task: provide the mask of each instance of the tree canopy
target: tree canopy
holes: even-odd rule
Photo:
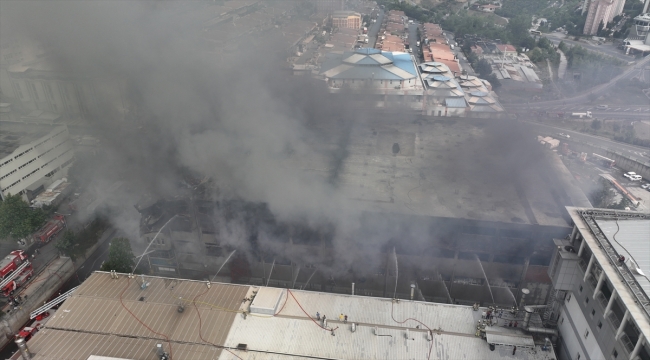
[[[3,202],[0,202],[0,238],[5,239],[11,236],[16,239],[20,239],[26,237],[35,231],[44,223],[46,216],[44,212],[40,209],[31,208],[28,203],[22,200],[21,195],[8,195]]]
[[[101,270],[105,271],[109,271],[113,270],[118,272],[127,273],[131,273],[135,264],[135,256],[134,256],[128,239],[124,238],[114,238],[110,244],[108,258],[106,262],[101,266]]]

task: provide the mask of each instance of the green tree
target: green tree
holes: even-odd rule
[[[101,270],[106,271],[114,270],[118,272],[127,273],[131,273],[135,264],[135,259],[128,239],[124,238],[114,238],[110,244],[108,258],[106,262],[102,265]]]
[[[485,59],[480,59],[477,64],[476,69],[476,70],[482,78],[486,77],[492,73],[492,68],[489,62]]]
[[[39,228],[44,222],[46,217],[44,212],[40,209],[31,208],[25,201],[23,201],[20,195],[8,195],[3,202],[0,203],[0,238],[5,239],[11,236],[17,239],[25,238]]]
[[[597,132],[602,126],[602,122],[600,120],[596,119],[594,119],[591,124],[592,129],[596,130]]]
[[[544,52],[539,48],[537,47],[528,53],[528,57],[530,58],[531,62],[538,63],[544,61],[545,59]]]
[[[530,37],[528,31],[531,26],[531,17],[526,15],[519,15],[511,19],[510,19],[506,27],[509,32],[510,38],[514,44],[519,45],[527,38]]]
[[[60,253],[71,258],[73,261],[77,258],[74,252],[74,248],[77,243],[77,237],[75,233],[71,230],[67,230],[60,239],[56,242],[55,247]]]

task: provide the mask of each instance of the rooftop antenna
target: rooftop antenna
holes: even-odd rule
[[[175,215],[169,219],[158,231],[154,237],[148,245],[143,252],[143,255],[139,256],[139,260],[138,261],[132,270],[131,273],[132,274],[138,266],[140,262],[144,256],[147,252],[150,246],[153,244],[160,233],[177,215]]]

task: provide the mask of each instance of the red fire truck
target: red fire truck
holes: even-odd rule
[[[33,274],[33,268],[30,264],[22,271],[20,275],[3,287],[2,294],[7,297],[13,295],[15,291],[23,285],[32,278]]]
[[[47,222],[40,230],[36,232],[33,236],[36,240],[43,242],[48,242],[58,233],[66,227],[65,219],[63,215],[55,215],[52,219]]]
[[[45,324],[49,320],[51,313],[55,313],[55,310],[51,310],[38,315],[32,323],[22,329],[21,329],[19,333],[15,335],[17,339],[19,337],[25,339],[25,341],[29,341]]]
[[[7,275],[11,273],[18,268],[18,267],[23,261],[27,259],[27,255],[25,254],[23,250],[14,250],[8,255],[0,261],[0,279],[4,279]]]

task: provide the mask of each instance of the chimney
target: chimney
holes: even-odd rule
[[[415,284],[411,284],[410,287],[411,291],[410,289],[410,300],[413,300],[414,296]]]
[[[32,355],[29,350],[27,346],[24,338],[19,337],[17,338],[16,338],[15,342],[17,345],[21,354],[22,359],[25,360],[30,360],[32,359]]]
[[[524,318],[522,326],[524,329],[528,329],[529,327],[529,325],[532,312],[533,314],[533,309],[530,307],[526,306],[524,307],[525,315],[524,313]]]
[[[519,309],[522,309],[525,305],[525,298],[530,292],[530,290],[526,288],[522,288],[521,293],[522,293],[521,296],[519,307]]]
[[[355,293],[355,284],[356,283],[352,282],[351,293],[353,296]]]

